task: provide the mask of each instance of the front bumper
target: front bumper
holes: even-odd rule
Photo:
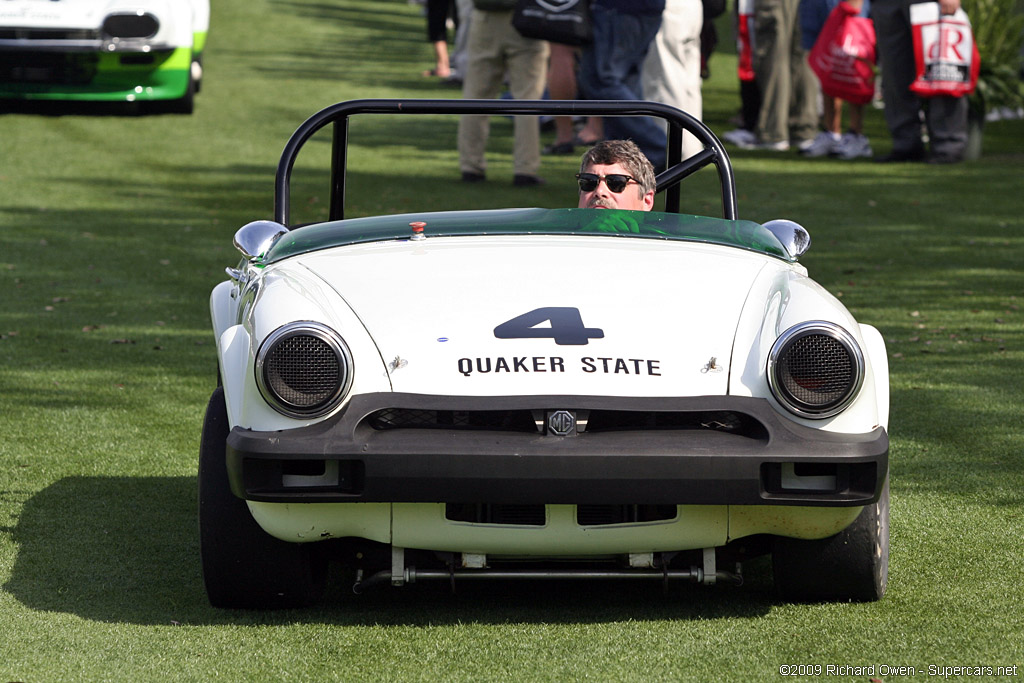
[[[233,493],[249,501],[297,503],[394,502],[525,504],[624,504],[862,506],[877,501],[888,470],[888,437],[881,426],[862,434],[838,434],[806,427],[783,418],[764,399],[725,396],[666,398],[578,397],[562,396],[455,397],[389,393],[356,395],[341,413],[307,428],[265,432],[234,427],[227,440],[227,465]],[[565,410],[587,426],[563,437],[550,433],[546,420],[553,412]],[[526,425],[512,416],[532,415]]]
[[[21,51],[8,49],[0,44],[0,98],[34,100],[140,101],[178,99],[186,95],[191,77],[192,51],[188,48],[181,48],[140,52],[78,52],[70,50],[50,50]]]

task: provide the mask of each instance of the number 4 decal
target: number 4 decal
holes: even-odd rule
[[[602,329],[585,327],[579,309],[567,307],[544,307],[538,308],[511,319],[497,326],[494,330],[495,337],[502,339],[551,338],[559,345],[587,345],[590,339],[599,339],[605,337]],[[539,326],[548,321],[550,326]]]

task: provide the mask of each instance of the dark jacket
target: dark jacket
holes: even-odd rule
[[[488,11],[510,11],[514,9],[516,4],[516,0],[473,0],[473,4],[476,9]]]
[[[661,14],[665,7],[665,0],[593,0],[593,4],[605,7],[626,14]]]

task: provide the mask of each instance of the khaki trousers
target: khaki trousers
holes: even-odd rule
[[[512,11],[474,10],[470,26],[467,69],[463,80],[463,97],[467,99],[494,99],[500,95],[507,75],[512,96],[516,99],[541,99],[546,81],[549,49],[547,42],[523,38],[511,24]],[[458,147],[461,172],[484,174],[486,170],[485,151],[489,134],[490,120],[488,116],[468,115],[460,118],[458,134]],[[537,117],[517,116],[514,122],[514,173],[518,175],[536,175],[540,166],[540,131]]]
[[[651,45],[642,69],[643,96],[648,100],[672,105],[692,115],[698,119],[702,119],[702,97],[700,37],[703,24],[703,6],[700,0],[667,0],[660,29]],[[683,139],[683,158],[688,157],[702,150],[703,146],[689,133],[685,133]]]
[[[818,131],[818,82],[807,60],[806,51],[802,48],[799,21],[799,0],[755,0],[754,69],[762,100],[756,132],[761,142],[772,143],[784,141],[796,143],[813,139]]]

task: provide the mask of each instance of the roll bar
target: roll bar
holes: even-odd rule
[[[359,114],[537,115],[564,116],[652,116],[668,122],[667,168],[656,176],[657,192],[666,192],[666,211],[678,214],[680,206],[680,181],[712,162],[717,170],[721,188],[723,218],[737,219],[737,206],[734,174],[727,152],[719,139],[704,123],[680,109],[664,104],[646,101],[506,100],[392,99],[364,99],[342,102],[326,107],[309,118],[296,129],[283,150],[276,174],[274,207],[275,221],[287,226],[290,212],[290,177],[298,152],[314,133],[333,123],[332,157],[329,220],[344,219],[345,192],[349,117]],[[701,151],[686,159],[682,159],[682,134],[684,130],[692,133],[703,146]]]

